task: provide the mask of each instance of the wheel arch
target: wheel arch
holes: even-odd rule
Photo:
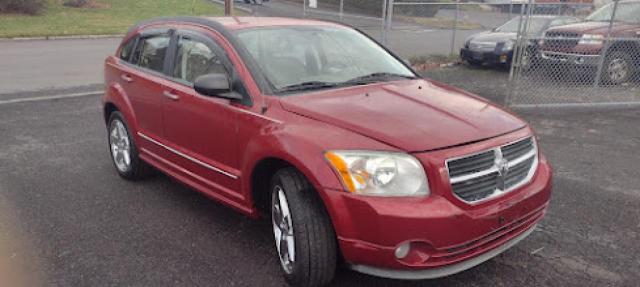
[[[615,41],[611,46],[608,51],[608,53],[620,51],[618,52],[625,52],[631,55],[635,55],[640,54],[640,43],[637,41]],[[640,58],[634,60],[637,62],[640,61]]]
[[[118,84],[114,84],[110,85],[105,94],[103,101],[103,113],[106,125],[107,123],[108,125],[109,115],[115,111],[118,111],[123,114],[124,117],[131,129],[136,139],[135,133],[139,130],[138,129],[137,119],[130,101],[126,93],[122,87]]]
[[[281,157],[273,156],[267,156],[258,161],[251,172],[250,181],[250,200],[253,204],[256,217],[263,217],[268,218],[270,215],[271,196],[270,187],[270,182],[273,176],[280,170],[286,168],[292,168],[301,173],[310,183],[314,190],[314,195],[320,202],[321,206],[325,211],[335,235],[337,256],[339,261],[344,261],[344,257],[339,243],[338,245],[339,224],[336,211],[330,203],[330,200],[325,193],[327,191],[321,187],[311,171],[302,167],[294,161],[287,160]]]
[[[329,216],[333,218],[331,207],[321,185],[323,175],[321,173],[315,172],[309,169],[300,161],[292,157],[286,156],[277,156],[271,155],[263,157],[257,161],[250,173],[249,185],[250,193],[249,191],[250,200],[259,215],[268,214],[269,210],[270,191],[269,188],[272,177],[280,170],[286,168],[293,168],[300,173],[309,181],[315,192],[321,200],[323,205]]]

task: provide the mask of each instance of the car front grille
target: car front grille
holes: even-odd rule
[[[572,48],[578,44],[581,37],[581,35],[577,33],[565,32],[560,32],[548,31],[545,36],[545,47],[552,49],[557,49],[564,50]]]
[[[469,47],[468,48],[473,51],[494,51],[496,47],[496,43],[494,42],[474,42],[472,41],[469,45]]]
[[[537,148],[533,138],[529,137],[497,148],[470,155],[447,160],[447,168],[453,193],[462,200],[471,203],[482,201],[511,191],[525,184],[531,180],[537,166]]]

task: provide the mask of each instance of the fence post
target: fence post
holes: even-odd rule
[[[387,7],[387,0],[383,0],[382,15],[381,37],[381,41],[386,47],[386,27]]]
[[[525,5],[521,5],[520,13],[520,17],[518,25],[516,42],[514,46],[514,49],[510,71],[508,85],[508,91],[504,103],[505,106],[510,106],[514,95],[518,87],[517,82],[518,84],[520,70],[519,66],[522,53],[522,46],[526,45],[526,35],[530,13],[531,5],[533,4],[533,0],[529,0],[528,3],[527,15],[525,18]]]
[[[307,0],[303,0],[303,18],[306,17],[307,13],[306,14],[307,6]]]
[[[234,1],[232,0],[225,0],[225,16],[233,16],[234,8]]]
[[[509,17],[508,21],[509,20],[512,18],[513,10],[513,1],[510,1],[509,4],[509,14],[508,19]]]
[[[453,26],[452,37],[451,42],[450,51],[449,55],[453,55],[455,51],[455,45],[457,33],[457,29],[459,13],[459,0],[456,0],[455,5],[454,21]]]
[[[392,21],[394,10],[394,0],[385,0],[384,2],[386,7],[383,12],[384,12],[384,21],[383,38],[383,42],[386,47],[388,43],[388,34],[391,29],[392,25]]]
[[[599,64],[597,69],[596,78],[594,82],[594,87],[596,88],[600,86],[603,69],[605,62],[606,54],[610,46],[611,41],[610,40],[613,26],[617,11],[619,0],[614,0],[614,5],[606,36],[605,40],[600,56]]]
[[[340,0],[339,14],[339,18],[341,22],[343,21],[344,11],[344,0]]]

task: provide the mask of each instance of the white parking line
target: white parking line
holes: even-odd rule
[[[104,91],[95,91],[79,93],[66,94],[49,96],[30,97],[26,98],[19,98],[7,100],[0,100],[0,105],[19,103],[27,102],[31,102],[51,100],[61,99],[74,98],[92,96],[100,95],[104,93]]]

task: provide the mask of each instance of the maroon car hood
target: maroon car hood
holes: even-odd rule
[[[409,152],[427,151],[467,143],[497,136],[522,128],[526,125],[523,121],[511,114],[500,109],[485,101],[444,85],[423,80],[410,80],[319,92],[282,98],[281,103],[285,110],[343,128],[369,137]]]
[[[558,31],[575,33],[580,34],[594,34],[607,35],[609,27],[609,22],[580,22],[582,23],[577,23],[560,26],[552,28],[547,31]],[[634,30],[640,30],[640,27],[637,25],[632,25],[624,23],[619,22],[615,22],[612,28],[612,34],[614,35]]]

